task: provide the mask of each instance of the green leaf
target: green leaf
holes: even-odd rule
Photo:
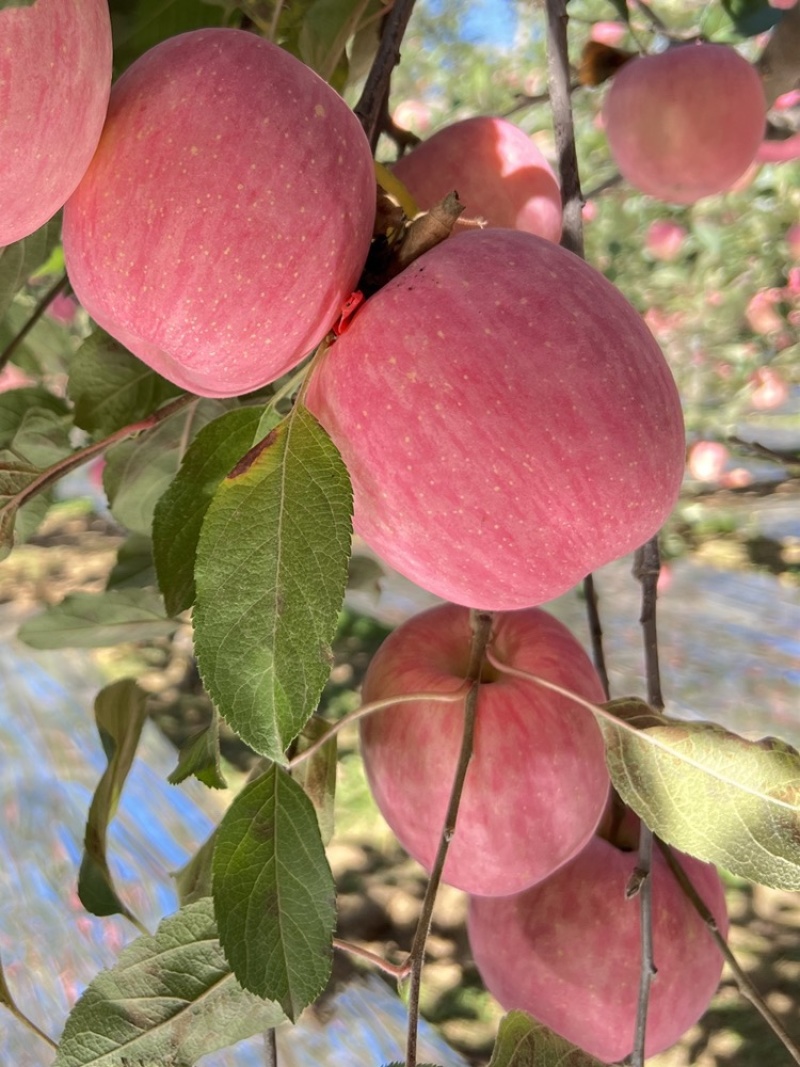
[[[501,1020],[489,1067],[603,1067],[601,1062],[556,1034],[521,1011],[512,1011]]]
[[[786,742],[770,737],[751,742],[713,723],[672,721],[634,698],[610,702],[604,707],[622,722],[598,718],[606,738],[607,758],[613,784],[623,799],[663,841],[702,860],[715,863],[745,878],[776,888],[800,891],[800,754]]]
[[[90,913],[99,916],[121,914],[136,924],[140,924],[117,895],[107,861],[106,848],[108,826],[116,812],[124,784],[136,753],[143,725],[147,717],[145,694],[132,679],[123,679],[104,688],[97,696],[94,707],[96,723],[108,764],[96,788],[89,811],[84,839],[84,852],[79,873],[78,894],[83,905]]]
[[[139,938],[123,950],[114,968],[100,973],[86,989],[67,1020],[53,1067],[190,1067],[203,1056],[236,1043],[284,1021],[279,1008],[244,991],[235,980],[224,957],[217,938],[211,901],[203,898],[162,921],[155,935]]]
[[[351,534],[352,494],[346,468],[331,441],[308,412],[297,408],[244,458],[220,486],[208,510],[199,541],[196,566],[195,649],[203,682],[225,719],[255,751],[284,763],[286,749],[313,712],[330,671],[332,642],[345,589]]]
[[[70,361],[68,395],[74,406],[74,423],[89,433],[104,437],[151,414],[168,400],[180,394],[182,390],[158,375],[102,330],[96,329],[82,344]]]
[[[227,787],[227,783],[221,771],[219,741],[219,716],[213,708],[211,722],[191,738],[182,746],[178,766],[168,777],[170,784],[178,784],[193,775],[210,788],[223,789]]]
[[[146,51],[166,38],[195,29],[225,25],[229,21],[225,12],[217,6],[192,0],[159,0],[158,4],[149,0],[110,0],[109,6],[111,14],[114,43],[114,67],[116,75],[120,73]]]
[[[116,562],[107,581],[107,589],[119,589],[142,588],[156,585],[153,562],[151,538],[141,534],[131,534],[118,549]]]
[[[103,473],[103,483],[114,518],[129,531],[147,535],[151,533],[155,506],[175,476],[186,449],[200,429],[224,412],[231,402],[205,399],[196,402],[165,419],[139,439],[129,439],[109,449],[105,456],[107,460]]]
[[[241,985],[258,995],[278,1002],[291,1020],[320,994],[330,976],[335,912],[334,883],[322,844],[314,808],[300,786],[281,768],[273,764],[264,775],[244,787],[220,823],[213,862],[213,895],[222,946]]]
[[[381,7],[375,0],[315,0],[308,9],[299,33],[298,43],[301,59],[327,81],[331,81],[345,56],[346,44],[368,17],[374,18]],[[347,70],[345,66],[343,73],[345,82]],[[344,82],[341,78],[339,87],[343,87]]]
[[[292,769],[291,774],[309,798],[316,811],[323,844],[327,845],[333,836],[334,826],[334,809],[337,766],[337,744],[335,734],[315,752]],[[315,714],[305,725],[297,740],[295,755],[299,755],[330,732],[331,725]]]
[[[0,320],[4,317],[15,295],[24,285],[37,268],[47,260],[51,252],[60,240],[61,218],[60,214],[29,236],[17,242],[0,248]]]
[[[28,7],[33,5],[38,0],[0,0],[0,11],[6,8],[23,7]]]
[[[188,904],[206,897],[210,897],[212,892],[212,864],[218,829],[214,829],[209,837],[198,849],[185,865],[173,874],[179,899],[181,906]]]
[[[717,42],[729,42],[734,43],[744,38],[752,37],[765,32],[777,24],[784,13],[781,9],[771,6],[768,0],[719,0],[719,3],[707,4],[700,26],[700,33],[710,40]]]
[[[244,407],[227,412],[203,428],[188,449],[176,477],[156,505],[152,529],[155,564],[160,586],[169,612],[176,615],[192,606],[195,598],[194,570],[198,539],[207,509],[221,481],[252,446],[263,411],[262,407]]]
[[[11,551],[15,542],[15,527],[20,510],[17,497],[36,480],[40,473],[38,468],[19,460],[14,454],[6,450],[0,450],[0,560],[4,559]]]
[[[59,416],[67,416],[68,409],[64,401],[42,388],[36,387],[25,387],[0,393],[0,448],[6,448],[10,445],[29,412],[33,410],[45,410]]]
[[[45,408],[32,407],[25,412],[9,448],[23,459],[43,469],[55,464],[72,452],[70,440],[70,423],[66,417]]]
[[[157,592],[147,589],[110,590],[99,594],[81,592],[67,595],[62,601],[24,623],[19,629],[18,636],[31,647],[39,649],[107,647],[122,643],[149,640],[170,635],[178,628],[179,622],[165,616],[161,599]]]

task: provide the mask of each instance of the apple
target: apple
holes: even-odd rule
[[[522,129],[505,119],[481,116],[460,121],[443,128],[392,165],[392,170],[407,187],[422,210],[427,210],[454,189],[466,208],[464,217],[485,219],[489,226],[514,228],[534,233],[558,243],[562,226],[562,204],[558,181],[550,165],[531,139]]]
[[[661,53],[631,60],[618,71],[605,98],[603,111],[610,150],[624,178],[641,191],[664,201],[686,204],[729,189],[753,162],[765,131],[766,105],[761,82],[754,68],[732,48],[721,44],[681,44]]]
[[[785,324],[783,318],[775,307],[783,300],[783,291],[778,288],[769,288],[757,291],[749,300],[745,310],[745,319],[753,332],[763,335],[767,335],[782,330]]]
[[[593,23],[590,33],[590,40],[598,42],[611,47],[618,46],[627,34],[628,28],[624,23],[613,21],[600,21]]]
[[[566,698],[487,666],[480,691],[472,756],[443,876],[446,882],[469,893],[487,895],[516,893],[545,877],[575,855],[591,837],[603,813],[610,789],[602,735],[592,713]],[[379,710],[361,720],[361,751],[371,791],[382,814],[406,850],[430,871],[441,837],[463,733],[464,699],[454,704],[421,700]],[[444,603],[410,618],[389,636],[372,659],[362,684],[363,703],[414,693],[454,693],[463,683],[469,662],[471,633],[469,609]],[[564,625],[539,607],[495,616],[491,646],[497,658],[510,666],[535,674],[599,703],[605,700],[603,685],[582,646]]]
[[[728,448],[720,442],[702,440],[694,443],[689,450],[687,464],[688,471],[692,478],[704,482],[718,482],[727,468],[731,458]]]
[[[491,610],[514,610],[546,602],[567,591],[592,570],[638,547],[658,530],[676,502],[684,468],[685,441],[679,397],[666,361],[640,316],[602,275],[565,249],[533,235],[503,228],[458,233],[422,256],[364,304],[312,373],[305,400],[342,453],[354,487],[354,529],[385,562],[425,589],[451,602]]]
[[[67,270],[77,298],[92,318],[162,376],[201,396],[224,397],[256,390],[294,367],[328,332],[357,282],[366,257],[374,223],[375,183],[370,147],[356,118],[330,86],[293,56],[254,34],[234,29],[207,29],[185,33],[162,42],[136,61],[114,85],[105,129],[92,164],[65,209],[63,241]]]
[[[654,258],[667,262],[671,262],[678,258],[688,233],[685,228],[678,224],[669,220],[662,219],[653,221],[648,228],[645,239],[645,245],[647,249]]]
[[[633,1050],[640,967],[640,905],[637,897],[626,900],[625,891],[639,856],[595,835],[584,850],[548,879],[514,897],[471,898],[468,915],[468,935],[474,958],[485,985],[506,1010],[521,1009],[604,1063],[619,1062]],[[724,958],[670,870],[659,848],[654,848],[652,866],[654,964],[658,971],[651,989],[645,1039],[645,1056],[652,1056],[674,1044],[705,1012],[719,983]],[[725,935],[728,927],[723,888],[715,867],[676,852],[681,865]]]
[[[100,138],[111,89],[112,39],[107,0],[39,0],[31,6],[0,9],[0,114],[0,247],[25,238],[49,220],[64,204],[85,173]]]

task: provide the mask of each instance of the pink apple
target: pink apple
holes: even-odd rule
[[[696,441],[689,450],[687,465],[688,471],[692,478],[704,482],[719,482],[730,460],[730,453],[727,447],[719,442],[707,441]]]
[[[764,140],[758,149],[755,157],[758,163],[773,163],[790,162],[800,157],[800,132],[782,140]]]
[[[457,122],[440,130],[393,165],[393,171],[409,189],[421,209],[427,210],[454,189],[466,207],[465,217],[485,219],[490,226],[521,229],[557,242],[561,236],[562,208],[559,185],[552,168],[529,136],[517,126],[501,118],[477,117]]]
[[[521,894],[499,898],[472,898],[469,909],[468,934],[475,962],[487,988],[506,1010],[521,1009],[605,1063],[618,1062],[633,1050],[640,966],[640,907],[638,899],[625,900],[625,889],[637,863],[637,851],[624,851],[598,835],[575,858],[549,878]],[[669,868],[659,849],[654,849],[652,871],[654,960],[658,975],[652,985],[646,1030],[645,1055],[652,1056],[674,1044],[705,1012],[718,985],[723,963],[722,955]],[[687,875],[714,916],[724,936],[728,927],[723,888],[715,867],[676,853]]]
[[[591,712],[532,683],[488,669],[480,692],[473,752],[443,880],[470,893],[493,896],[517,892],[548,875],[578,852],[592,835],[605,808],[609,789],[602,735]],[[407,851],[430,871],[439,845],[463,732],[464,700],[457,703],[418,702],[399,704],[366,717],[361,723],[361,748],[370,787],[381,812]],[[420,692],[453,693],[462,684],[469,660],[471,628],[468,609],[445,603],[411,618],[389,636],[370,663],[361,692],[364,702]],[[491,644],[498,660],[561,685],[592,701],[604,701],[603,685],[581,645],[561,623],[539,608],[496,616]]]
[[[207,29],[183,34],[160,43],[131,66],[114,86],[107,123],[91,167],[64,210],[64,248],[69,276],[77,297],[92,318],[151,367],[181,387],[204,396],[225,397],[255,390],[293,368],[328,332],[359,277],[371,241],[376,183],[369,144],[354,114],[326,83],[291,55],[254,34],[232,29]]]
[[[590,33],[590,39],[597,42],[613,47],[619,45],[626,35],[627,31],[627,27],[623,23],[611,21],[598,21],[593,24]]]
[[[410,99],[402,101],[395,108],[392,117],[394,122],[403,129],[408,129],[421,133],[426,131],[431,125],[433,113],[430,106],[422,101]]]
[[[354,528],[385,561],[424,588],[452,602],[488,609],[511,610],[546,602],[568,590],[591,570],[636,548],[658,530],[676,502],[684,468],[685,444],[679,395],[663,355],[638,314],[601,274],[553,242],[504,228],[461,233],[426,253],[363,305],[348,331],[334,343],[310,380],[306,402],[339,447],[354,485]]]
[[[753,67],[729,46],[711,44],[689,44],[673,47],[662,53],[633,60],[623,66],[615,76],[603,105],[610,150],[624,178],[643,192],[669,202],[691,204],[701,198],[729,189],[753,162],[765,130],[766,106],[761,82]]]
[[[783,297],[782,291],[776,287],[757,291],[749,301],[745,310],[745,316],[750,327],[755,333],[766,335],[779,331],[784,328],[784,319],[776,309],[776,305],[780,303]]]
[[[0,247],[24,238],[48,221],[63,205],[85,173],[100,138],[111,89],[111,29],[107,0],[39,0],[30,7],[4,7],[0,12],[0,242]]]
[[[686,229],[682,226],[669,220],[663,219],[652,222],[647,231],[645,239],[645,246],[654,258],[664,261],[673,261],[679,256],[687,235]]]
[[[789,386],[783,375],[772,367],[761,367],[751,376],[750,383],[753,388],[750,398],[751,405],[758,410],[767,410],[779,407],[788,401],[789,394]]]

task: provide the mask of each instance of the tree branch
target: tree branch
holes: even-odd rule
[[[5,367],[21,343],[30,332],[56,297],[67,288],[69,283],[65,273],[61,278],[48,289],[42,296],[31,315],[23,326],[0,353],[0,372]]]
[[[547,20],[547,48],[548,88],[552,107],[555,139],[563,208],[563,229],[561,241],[562,246],[582,257],[584,253],[582,221],[582,209],[583,203],[580,186],[571,100],[571,85],[568,50],[566,0],[546,0]]]
[[[380,44],[360,98],[354,109],[374,153],[380,133],[381,114],[388,98],[392,73],[400,58],[400,48],[414,5],[414,0],[396,0],[385,19],[382,29]]]

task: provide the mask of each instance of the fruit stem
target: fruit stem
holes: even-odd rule
[[[19,1009],[7,985],[2,968],[2,964],[0,961],[0,1004],[6,1007],[10,1014],[55,1051],[58,1047],[56,1042],[52,1039]]]
[[[356,944],[334,937],[333,942],[334,948],[369,962],[398,981],[405,979],[410,972],[411,966],[409,959],[398,965],[391,964],[381,956]]]
[[[19,346],[39,320],[56,297],[68,287],[68,277],[64,274],[42,296],[31,315],[17,333],[0,353],[0,372],[5,367]]]
[[[657,843],[663,854],[669,867],[687,898],[703,921],[720,950],[734,976],[740,993],[762,1016],[770,1028],[789,1053],[796,1064],[800,1065],[800,1048],[793,1042],[780,1021],[771,1011],[759,992],[738,962],[726,940],[720,932],[713,915],[701,897],[670,847],[660,839],[656,838]]]
[[[456,822],[467,771],[471,758],[482,673],[494,617],[492,613],[472,610],[470,614],[472,629],[472,638],[467,679],[471,684],[465,700],[463,735],[443,828],[427,887],[409,958],[411,965],[408,1010],[408,1024],[406,1054],[406,1067],[416,1067],[417,1037],[422,968],[424,963],[425,947],[430,928],[433,910],[449,846],[456,829]]]

